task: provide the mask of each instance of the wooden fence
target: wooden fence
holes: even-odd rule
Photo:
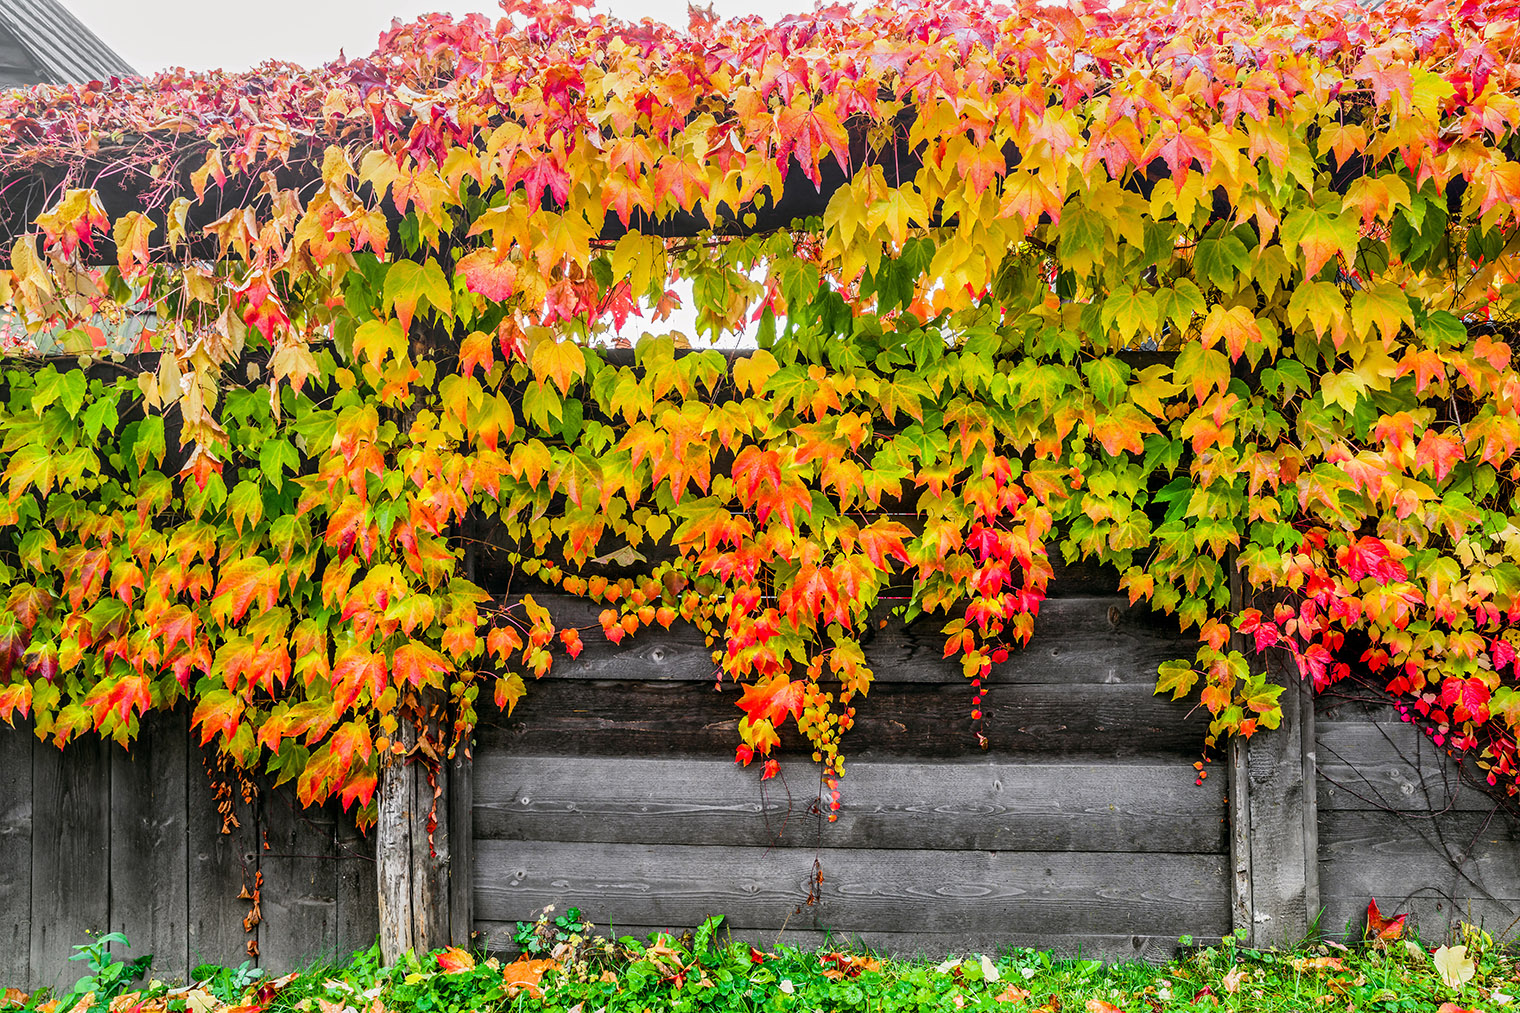
[[[1353,929],[1370,896],[1387,911],[1412,910],[1426,935],[1439,935],[1460,918],[1504,933],[1520,914],[1520,833],[1485,794],[1460,784],[1449,761],[1412,727],[1361,702],[1286,694],[1284,726],[1231,749],[1200,787],[1192,782],[1204,718],[1153,693],[1156,663],[1191,650],[1172,624],[1070,580],[1043,606],[1031,646],[1000,666],[983,704],[986,748],[969,729],[970,689],[932,630],[886,625],[866,647],[878,678],[846,739],[845,803],[835,824],[823,818],[815,770],[792,744],[774,780],[728,761],[737,738],[733,690],[714,686],[710,651],[690,628],[640,634],[617,648],[591,636],[579,660],[559,662],[511,716],[482,724],[469,768],[451,772],[449,884],[454,924],[474,925],[480,944],[506,950],[515,921],[573,906],[614,934],[685,927],[723,913],[736,937],[816,943],[829,935],[899,952],[947,953],[1028,944],[1113,958],[1161,958],[1184,933],[1206,940],[1244,926],[1256,944],[1297,941],[1315,926],[1333,936]],[[117,745],[83,742],[60,752],[21,731],[0,731],[0,985],[33,986],[71,981],[70,948],[92,931],[120,929],[172,979],[203,961],[253,962],[276,970],[372,944],[378,927],[375,846],[336,810],[301,811],[287,790],[262,787],[246,802],[235,778],[210,778],[180,714],[150,722],[130,758]],[[563,598],[551,606],[571,618],[588,606]]]

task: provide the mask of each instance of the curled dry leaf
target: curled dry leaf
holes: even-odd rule
[[[545,972],[560,967],[557,961],[546,959],[532,959],[524,957],[503,966],[502,975],[509,997],[525,991],[534,999],[541,999],[543,994],[540,983]]]
[[[994,997],[995,1002],[1008,1003],[1023,1002],[1027,1000],[1031,994],[1028,990],[1013,984],[1009,984],[1003,990]]]

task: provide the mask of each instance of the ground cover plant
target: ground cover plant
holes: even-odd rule
[[[248,968],[199,967],[188,986],[153,982],[145,968],[95,954],[92,974],[66,994],[5,992],[0,1006],[50,1013],[385,1013],[967,1013],[1134,1013],[1244,1011],[1360,1010],[1375,1013],[1456,1013],[1510,1009],[1520,994],[1520,966],[1489,935],[1465,925],[1450,945],[1430,947],[1404,933],[1403,918],[1381,919],[1373,905],[1367,939],[1349,948],[1335,943],[1303,946],[1288,952],[1245,950],[1232,937],[1208,946],[1181,939],[1183,956],[1165,965],[1103,963],[1027,949],[953,956],[945,960],[884,958],[847,946],[802,951],[788,946],[759,947],[729,939],[718,917],[685,934],[609,940],[578,919],[568,937],[546,916],[525,931],[541,945],[515,959],[487,958],[456,948],[406,956],[387,968],[376,950],[358,953],[348,963],[319,965],[276,978]],[[122,985],[103,992],[97,983],[102,969]]]

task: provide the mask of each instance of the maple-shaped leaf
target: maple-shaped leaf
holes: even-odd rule
[[[94,231],[108,228],[109,222],[97,191],[90,189],[69,189],[54,207],[38,216],[34,221],[47,237],[57,243],[64,257],[71,258],[81,243],[94,251]]]
[[[383,293],[386,310],[395,312],[403,330],[409,332],[413,317],[419,304],[425,303],[441,316],[452,317],[452,294],[447,281],[436,260],[430,257],[422,264],[404,260],[390,264],[386,270]]]
[[[407,683],[414,687],[433,682],[434,675],[442,675],[453,671],[452,664],[437,651],[423,643],[411,642],[396,649],[391,662],[392,677],[397,684]]]
[[[815,186],[821,184],[819,165],[825,153],[831,153],[847,177],[850,171],[849,135],[833,111],[826,106],[785,106],[777,114],[777,132],[779,139],[777,151],[777,166],[785,173],[787,158],[793,155]]]
[[[1366,937],[1386,941],[1398,940],[1402,936],[1408,914],[1401,914],[1386,919],[1381,913],[1375,899],[1371,899],[1368,904],[1365,933]]]
[[[265,610],[273,608],[285,570],[284,565],[271,563],[259,556],[249,556],[223,567],[211,606],[212,615],[222,624],[239,622],[254,604]]]
[[[439,969],[446,973],[458,973],[474,969],[476,963],[473,956],[461,948],[452,946],[438,952],[436,958]]]
[[[137,265],[145,265],[150,261],[149,239],[157,224],[141,212],[131,211],[119,218],[113,227],[112,233],[116,248],[118,265],[123,274],[130,274]]]
[[[1339,256],[1350,257],[1354,252],[1358,236],[1358,220],[1353,216],[1329,213],[1315,208],[1303,208],[1284,219],[1281,228],[1283,243],[1288,249],[1302,252],[1305,260],[1304,277],[1311,280],[1328,261]]]
[[[751,722],[767,721],[774,725],[784,720],[787,714],[800,715],[806,696],[806,683],[794,682],[784,673],[745,686],[737,706],[745,712]]]
[[[505,249],[481,249],[462,256],[455,264],[455,272],[464,278],[466,287],[470,292],[480,295],[493,302],[504,302],[517,292],[517,269],[515,264],[507,258]]]
[[[537,342],[532,350],[530,363],[535,374],[542,383],[552,379],[562,394],[567,394],[574,379],[586,375],[586,358],[581,346],[569,337],[560,338],[547,336]]]

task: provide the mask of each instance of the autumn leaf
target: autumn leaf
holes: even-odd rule
[[[1433,963],[1443,982],[1451,989],[1459,989],[1476,975],[1476,966],[1473,959],[1468,955],[1466,945],[1440,946],[1433,955]]]
[[[1392,941],[1401,938],[1408,915],[1402,914],[1389,918],[1383,917],[1374,899],[1369,901],[1367,912],[1365,933],[1367,937],[1383,941]]]
[[[535,374],[543,382],[552,379],[562,394],[568,394],[572,382],[586,373],[586,362],[584,353],[578,344],[569,338],[559,339],[546,337],[534,344],[531,355],[531,364]]]
[[[386,310],[395,312],[403,330],[409,333],[414,314],[420,304],[425,304],[445,318],[452,316],[452,296],[447,282],[436,260],[430,257],[423,264],[405,260],[390,264],[385,273],[384,290],[384,303]]]
[[[439,969],[446,973],[458,973],[473,970],[476,964],[473,956],[461,948],[450,946],[436,953],[436,958]]]
[[[752,722],[763,720],[778,723],[784,720],[787,714],[797,715],[801,713],[806,693],[806,684],[792,681],[787,675],[783,674],[755,683],[746,685],[737,706],[744,710]]]

